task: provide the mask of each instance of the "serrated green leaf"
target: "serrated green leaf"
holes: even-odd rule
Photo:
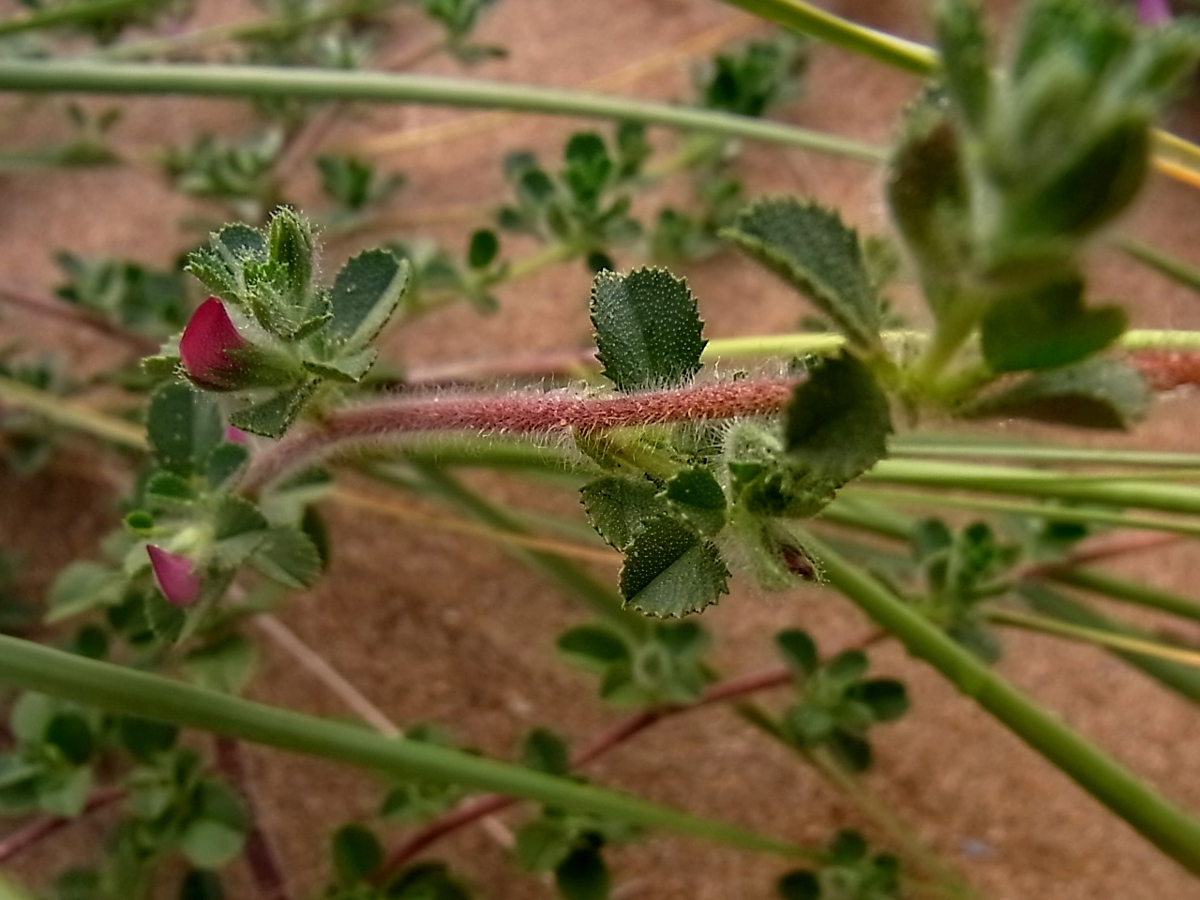
[[[204,687],[225,693],[238,694],[248,685],[258,666],[258,654],[255,645],[243,635],[233,633],[223,638],[207,643],[188,652],[181,662],[182,667],[192,681]]]
[[[205,477],[209,487],[214,490],[222,487],[234,477],[249,460],[250,452],[245,446],[229,442],[219,444],[209,453],[204,466]]]
[[[717,602],[720,595],[727,592],[728,571],[716,546],[705,540],[690,527],[671,517],[660,516],[646,522],[628,547],[620,576],[620,588],[628,606],[655,617],[676,617],[700,611]]]
[[[880,302],[871,281],[857,233],[845,225],[836,213],[816,204],[802,202],[794,198],[780,197],[761,200],[740,212],[731,225],[720,234],[786,281],[811,300],[851,342],[871,349],[878,348],[881,317]]]
[[[858,476],[886,455],[887,437],[892,430],[887,398],[869,368],[852,356],[845,354],[823,360],[795,390],[785,413],[784,439],[786,456],[793,462],[803,465],[813,476],[835,488]]]
[[[407,260],[401,260],[388,250],[370,250],[351,258],[337,275],[330,296],[333,317],[323,332],[330,341],[340,346],[342,352],[347,354],[361,350],[382,330],[395,311],[407,287],[411,268]]]
[[[167,601],[160,591],[155,590],[144,593],[143,602],[146,622],[152,632],[165,643],[170,645],[179,640],[188,624],[188,617],[183,609]]]
[[[213,524],[213,535],[215,540],[222,541],[264,531],[269,527],[267,521],[254,503],[238,495],[227,495],[222,497],[214,515]]]
[[[1149,402],[1149,391],[1140,373],[1127,364],[1112,359],[1091,359],[1072,366],[1032,373],[1011,386],[1005,387],[967,405],[961,412],[967,417],[1022,417],[1079,427],[1128,429],[1143,416]]]
[[[676,278],[664,269],[643,268],[623,276],[612,272],[601,272],[594,278],[591,296],[591,318],[604,375],[622,392],[679,386],[688,383],[701,367],[700,357],[706,343],[701,337],[703,324],[698,314],[695,300],[685,280]]]
[[[611,885],[611,878],[603,857],[598,850],[588,847],[574,850],[555,870],[555,882],[561,896],[567,900],[606,900],[609,896]]]
[[[288,305],[301,310],[306,304],[313,268],[314,243],[310,224],[289,207],[280,207],[272,217],[268,227],[268,258],[279,265],[284,276],[278,282],[285,288],[284,301]]]
[[[262,232],[245,225],[232,224],[211,235],[209,246],[195,251],[189,255],[186,269],[201,281],[214,295],[231,302],[242,303],[246,285],[242,269],[246,262],[262,263],[267,258],[267,241]]]
[[[223,428],[216,399],[212,394],[196,390],[186,383],[172,383],[161,386],[152,396],[147,419],[147,436],[157,459],[162,466],[183,477],[188,477],[201,466],[206,456],[223,439]]]
[[[332,838],[332,854],[335,873],[341,885],[350,886],[366,881],[383,864],[384,852],[381,844],[373,832],[363,826],[355,824],[348,824],[339,829]]]
[[[588,483],[579,491],[589,522],[604,539],[616,549],[624,551],[632,541],[637,531],[648,518],[667,513],[667,506],[659,496],[657,488],[646,479],[621,476],[606,476]]]
[[[295,420],[303,406],[315,389],[318,382],[314,379],[277,393],[267,399],[234,412],[230,417],[231,424],[245,431],[266,437],[277,438],[282,436]]]
[[[709,468],[698,466],[680,471],[667,482],[665,496],[672,506],[703,534],[714,535],[725,526],[727,502],[724,490]]]
[[[323,564],[320,552],[308,535],[298,528],[278,527],[267,530],[263,541],[256,549],[251,560],[252,564],[270,578],[297,589],[309,587],[316,582],[322,572]]]
[[[981,345],[984,357],[991,369],[997,373],[1055,368],[1077,362],[1111,345],[1126,329],[1125,311],[1115,305],[1085,310],[1083,302],[1084,282],[1077,278],[1046,285],[1036,290],[995,301],[981,321]]]
[[[370,369],[376,360],[378,353],[375,347],[366,347],[358,351],[332,360],[304,360],[303,367],[308,371],[323,378],[349,383],[358,383]]]

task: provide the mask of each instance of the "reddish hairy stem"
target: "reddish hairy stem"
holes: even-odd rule
[[[38,818],[6,836],[0,840],[0,864],[6,863],[23,851],[78,820],[83,816],[108,806],[125,796],[125,789],[116,785],[96,790],[88,800],[79,817],[46,816]]]
[[[1140,371],[1154,390],[1165,391],[1186,385],[1200,385],[1200,352],[1185,350],[1153,350],[1138,350],[1129,354],[1129,362]]]
[[[88,329],[125,344],[132,350],[143,355],[156,352],[158,347],[156,342],[110,322],[95,313],[50,296],[44,296],[9,283],[0,283],[0,298],[10,305],[42,316],[58,319]]]
[[[567,393],[525,393],[407,397],[349,408],[333,413],[322,423],[289,436],[253,460],[241,487],[251,494],[291,470],[356,444],[424,432],[448,430],[524,434],[577,430],[584,432],[678,422],[763,415],[780,411],[790,398],[797,379],[779,378],[745,380],[607,397],[584,397]]]
[[[250,792],[241,746],[237,740],[224,735],[214,735],[214,741],[217,767],[226,777],[241,797],[247,808],[251,826],[246,838],[244,853],[249,869],[257,887],[257,896],[262,900],[289,900],[286,883],[282,868],[264,832],[258,823],[254,800]]]
[[[1134,532],[1085,541],[1071,553],[1061,559],[1029,564],[1015,571],[1016,580],[1031,580],[1046,577],[1078,566],[1119,556],[1154,549],[1182,540],[1182,535]]]

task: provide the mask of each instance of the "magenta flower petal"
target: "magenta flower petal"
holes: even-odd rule
[[[1162,25],[1171,21],[1172,14],[1168,0],[1138,0],[1137,7],[1139,18],[1144,24],[1154,26]]]
[[[225,427],[224,434],[224,440],[228,443],[238,444],[243,446],[249,444],[249,437],[246,432],[234,426],[230,425]]]
[[[190,379],[199,386],[215,390],[234,390],[241,386],[238,374],[244,370],[243,364],[227,354],[246,345],[219,299],[210,297],[196,309],[184,329],[179,346],[181,361]]]
[[[198,598],[201,586],[200,580],[194,573],[191,560],[185,557],[171,553],[152,545],[148,545],[147,550],[157,585],[168,601],[178,606],[189,606]]]

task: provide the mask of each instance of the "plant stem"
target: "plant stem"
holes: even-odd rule
[[[1200,291],[1200,269],[1149,244],[1128,236],[1119,236],[1112,240],[1116,246],[1128,255],[1152,269],[1194,290]]]
[[[131,10],[145,5],[145,0],[89,0],[85,3],[70,3],[39,9],[27,15],[0,21],[0,36],[7,36],[27,31],[46,29],[66,25],[86,23],[106,16]]]
[[[662,720],[679,714],[719,703],[732,701],[765,690],[785,686],[792,681],[791,671],[784,666],[730,679],[709,686],[696,703],[649,709],[633,714],[600,734],[571,756],[571,769],[581,768],[619,747]],[[456,808],[428,824],[393,849],[380,869],[377,881],[384,882],[428,847],[458,829],[502,810],[518,802],[515,798],[498,795],[485,795],[466,800]],[[812,859],[820,855],[813,850]]]
[[[808,531],[804,539],[821,561],[829,583],[866,612],[872,619],[896,636],[913,655],[927,662],[994,717],[1170,857],[1192,872],[1200,875],[1200,822],[1171,802],[1061,720],[1014,687],[929,622],[870,575],[854,566]]]
[[[370,769],[392,776],[425,778],[508,794],[566,808],[611,816],[646,827],[665,829],[746,849],[808,859],[812,851],[735,826],[698,817],[613,791],[539,773],[523,767],[420,742],[385,738],[364,729],[226,695],[148,673],[90,659],[15,638],[0,635],[0,681],[118,713],[154,719]]]
[[[1058,463],[1169,468],[1200,468],[1200,454],[1163,451],[1129,451],[1098,448],[1042,446],[996,442],[978,442],[969,437],[964,440],[953,436],[944,439],[934,436],[928,438],[915,434],[893,437],[889,444],[889,451],[895,455],[922,457],[940,457],[987,458]]]
[[[158,342],[115,325],[97,314],[53,297],[43,296],[12,284],[0,283],[0,297],[11,305],[29,312],[63,321],[88,329],[125,344],[132,350],[144,355],[154,353],[158,347]]]
[[[253,796],[250,790],[242,752],[239,742],[225,735],[216,735],[214,741],[216,760],[218,768],[241,797],[247,809],[251,825],[246,837],[244,853],[248,867],[256,885],[256,896],[264,900],[290,900],[282,868],[261,825]]]
[[[254,458],[243,480],[241,489],[252,494],[291,470],[363,442],[401,438],[432,431],[497,432],[515,434],[589,432],[607,429],[770,414],[780,411],[791,398],[796,378],[743,380],[600,398],[572,396],[561,393],[515,393],[438,397],[410,397],[347,408],[330,414],[320,425],[296,431]]]
[[[509,109],[557,115],[587,116],[691,130],[725,136],[768,141],[873,163],[883,161],[886,153],[875,145],[760,119],[673,105],[584,92],[482,80],[421,75],[273,67],[22,62],[0,60],[0,90],[26,92],[70,92],[74,93],[275,97],[321,100],[353,100]]]
[[[43,416],[59,425],[82,431],[131,449],[146,450],[148,446],[143,428],[113,417],[102,414],[85,405],[30,386],[11,378],[0,375],[0,405],[6,401]]]
[[[101,809],[125,797],[126,793],[124,788],[117,786],[112,786],[96,790],[88,799],[80,816],[73,817],[51,816],[40,817],[0,839],[0,864],[8,862],[25,850],[53,834],[79,820],[81,816]]]
[[[1106,598],[1152,609],[1200,622],[1200,604],[1195,601],[1143,583],[1125,580],[1096,570],[1084,568],[1074,568],[1069,570],[1052,573],[1049,580],[1083,589]]]
[[[1065,638],[1074,641],[1179,663],[1200,668],[1200,652],[1161,644],[1150,640],[1112,633],[1102,630],[1003,608],[989,608],[986,613],[988,620],[1001,624]]]

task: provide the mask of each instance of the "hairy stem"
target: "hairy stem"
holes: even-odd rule
[[[565,393],[515,393],[454,396],[410,397],[348,408],[331,414],[322,424],[295,432],[253,459],[241,488],[252,493],[298,467],[362,443],[409,436],[423,432],[456,431],[527,434],[534,433],[588,432],[605,429],[768,414],[780,411],[790,399],[796,379],[749,379],[740,381],[600,398],[579,397]]]

